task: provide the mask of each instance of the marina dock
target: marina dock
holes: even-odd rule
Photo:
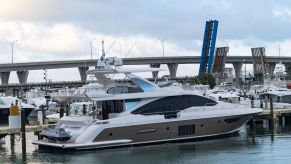
[[[49,126],[47,125],[32,125],[34,126],[28,125],[30,126],[25,126],[25,131],[28,132],[38,132],[43,130],[45,128]],[[0,134],[17,134],[21,132],[21,129],[12,129],[7,126],[8,127],[0,127]]]
[[[284,109],[273,109],[273,118],[275,118],[281,116],[286,116],[290,115],[291,117],[291,108],[286,108]],[[48,124],[43,124],[45,125],[29,125],[25,126],[25,131],[28,132],[35,132],[42,131],[43,129],[48,127]],[[15,134],[20,133],[21,129],[10,129],[7,124],[7,126],[0,127],[0,134]],[[269,119],[271,115],[272,111],[270,108],[264,108],[262,113],[261,113],[257,115],[257,119]]]
[[[276,119],[276,117],[287,116],[291,116],[291,109],[274,109],[273,112],[273,118]],[[44,125],[29,125],[25,126],[25,131],[28,132],[39,132],[43,130],[43,129],[48,127],[48,125],[46,124]],[[264,111],[263,112],[257,115],[256,120],[259,120],[270,119],[271,115],[271,109],[267,108],[266,108],[262,110]],[[11,129],[7,126],[3,127],[0,127],[0,134],[17,134],[21,132],[21,129]]]
[[[291,114],[291,109],[274,109],[273,111],[275,116],[287,115]],[[263,112],[257,116],[260,118],[266,118],[270,116],[271,114],[271,109],[263,109]]]

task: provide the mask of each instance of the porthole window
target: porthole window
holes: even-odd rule
[[[166,127],[167,132],[170,128],[171,127]]]
[[[219,123],[221,123],[220,119],[218,122]]]
[[[239,121],[239,117],[235,118],[225,119],[224,121],[229,124],[234,123],[238,121]]]
[[[205,124],[201,124],[200,127],[203,127],[204,125]]]
[[[114,133],[109,133],[109,136],[112,136],[113,134]]]

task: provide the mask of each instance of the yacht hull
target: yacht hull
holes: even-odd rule
[[[35,141],[32,143],[38,145],[41,147],[52,147],[64,149],[74,149],[78,150],[85,149],[98,149],[119,147],[128,146],[135,146],[142,145],[155,144],[165,142],[174,142],[186,140],[190,140],[213,137],[228,135],[240,131],[241,127],[252,117],[249,113],[248,115],[232,116],[222,117],[218,117],[195,119],[183,120],[173,119],[169,119],[164,122],[134,125],[130,125],[114,127],[108,127],[103,129],[95,138],[92,142],[81,144],[60,142],[56,143],[53,143],[46,140]]]

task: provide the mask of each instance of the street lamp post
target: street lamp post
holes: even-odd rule
[[[245,68],[244,73],[245,71],[244,76],[244,88],[243,86],[244,90],[244,101],[246,98],[246,66],[245,59],[243,59],[243,63],[245,66]]]
[[[90,49],[91,59],[92,61],[93,49],[93,43],[95,39],[90,39],[92,40],[86,40],[88,41],[90,45]]]
[[[47,91],[48,87],[48,74],[46,69],[44,69],[44,78],[46,85],[45,90],[45,94],[48,95]]]
[[[17,41],[18,40],[14,40],[12,41],[7,41],[7,43],[11,45],[11,51],[12,59],[12,63],[14,63],[13,56],[14,58],[13,54],[14,56],[14,45]]]
[[[246,66],[245,59],[244,59],[245,71],[245,85],[246,83]]]
[[[167,38],[162,38],[164,39],[158,39],[161,41],[163,53],[163,58],[164,56],[164,43]]]

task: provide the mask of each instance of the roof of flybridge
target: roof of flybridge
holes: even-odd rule
[[[98,59],[94,59],[90,60],[77,60],[55,61],[32,62],[23,63],[19,63],[7,64],[9,63],[4,64],[0,64],[0,72],[18,71],[29,70],[51,69],[68,68],[79,67],[83,67],[96,66],[97,60]],[[150,57],[128,58],[124,58],[123,60],[123,64],[126,65],[137,65],[160,64],[198,64],[200,61],[200,56],[169,56],[165,57]],[[252,56],[227,56],[226,61],[226,63],[247,63],[252,64],[253,61]],[[281,56],[280,57],[276,56],[266,56],[266,59],[268,63],[276,63],[280,61],[286,62],[290,62],[291,64],[291,57]]]

